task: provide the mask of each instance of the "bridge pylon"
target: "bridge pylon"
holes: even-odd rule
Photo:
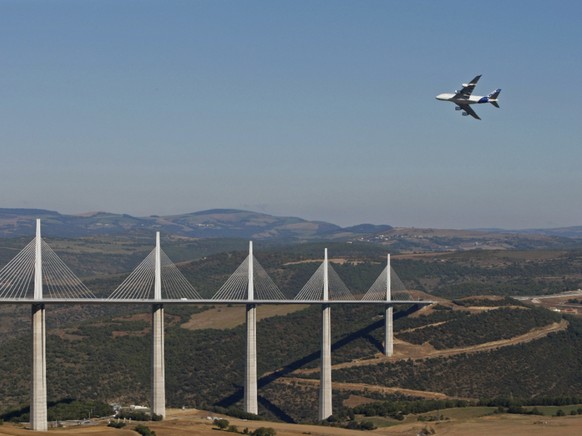
[[[257,369],[256,332],[256,304],[246,304],[246,326],[247,330],[246,341],[246,356],[245,371],[244,394],[244,411],[248,413],[258,414],[258,406]],[[248,300],[254,300],[254,272],[253,263],[251,260],[248,265]],[[249,259],[253,260],[253,244],[251,240],[249,243]]]
[[[392,356],[394,351],[393,324],[393,305],[392,294],[393,282],[395,279],[397,289],[404,290],[404,285],[393,270],[392,272],[390,254],[387,254],[387,265],[370,288],[363,297],[362,300],[383,302],[386,302],[384,316],[385,320],[384,333],[384,354],[388,357]]]
[[[162,303],[154,303],[152,306],[152,360],[151,375],[152,379],[151,404],[151,408],[152,418],[154,414],[165,418],[166,414],[165,379],[165,364],[164,341],[164,308]],[[160,233],[156,231],[156,241],[154,267],[154,300],[161,300],[161,262]]]
[[[389,357],[393,355],[394,346],[393,331],[393,307],[388,304],[385,308],[385,312],[384,351],[385,356]],[[390,254],[387,254],[386,283],[386,301],[391,301],[391,277]]]
[[[320,374],[319,407],[318,417],[320,421],[326,420],[333,414],[332,409],[331,343],[331,304],[327,302],[338,300],[354,301],[354,297],[338,275],[329,263],[327,249],[324,250],[324,261],[297,295],[294,300],[303,301],[320,301],[322,313],[321,346]]]
[[[322,311],[321,351],[320,372],[319,412],[318,419],[322,421],[328,418],[333,414],[332,403],[332,386],[331,363],[331,309],[329,304],[322,304]],[[324,254],[323,273],[323,301],[329,301],[329,285],[328,258],[327,247]]]
[[[32,430],[39,431],[48,431],[47,410],[46,367],[46,338],[45,307],[43,303],[32,304],[32,372],[31,389],[30,412],[30,423]],[[42,266],[42,253],[41,228],[40,219],[36,219],[36,226],[35,254],[34,273],[34,300],[43,301]]]
[[[253,242],[249,241],[249,254],[234,272],[214,295],[211,300],[225,300],[233,302],[244,301],[246,310],[246,326],[247,330],[244,389],[244,410],[248,413],[258,414],[258,403],[256,333],[256,314],[257,306],[254,300],[267,301],[285,300],[285,297],[253,255]]]

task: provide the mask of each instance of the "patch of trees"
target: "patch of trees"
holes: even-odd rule
[[[478,404],[479,406],[496,407],[508,408],[517,407],[540,406],[564,406],[569,405],[582,404],[582,397],[578,396],[562,396],[560,397],[537,397],[525,399],[523,398],[511,398],[503,397],[492,399],[481,399]]]
[[[321,422],[321,425],[328,426],[350,429],[357,430],[365,430],[369,431],[374,430],[378,427],[371,421],[367,420],[357,421],[354,416],[353,411],[349,411],[351,416],[347,417],[346,415],[340,416],[335,414],[331,416],[327,419]]]
[[[506,408],[502,406],[500,406],[493,412],[497,414],[502,413],[514,414],[531,415],[543,415],[543,413],[536,407],[529,409],[519,406],[511,406]]]
[[[112,415],[113,411],[112,407],[108,404],[98,401],[83,401],[72,399],[65,399],[58,401],[52,401],[47,403],[47,421],[79,420],[97,417],[103,417]],[[26,407],[4,413],[0,417],[4,420],[14,422],[27,422],[30,418],[30,409],[27,405]]]
[[[394,419],[403,420],[406,415],[411,414],[416,414],[425,413],[430,411],[448,408],[465,407],[469,406],[473,404],[465,400],[419,400],[415,401],[391,401],[377,402],[365,404],[353,408],[354,414],[361,414],[367,416],[377,416],[390,417]]]
[[[579,367],[582,360],[582,320],[567,316],[569,324],[567,329],[530,342],[504,347],[489,351],[420,360],[405,360],[361,367],[342,368],[334,371],[334,381],[363,383],[445,393],[452,396],[470,398],[509,398],[540,401],[545,397],[568,397],[577,396],[582,390],[582,380],[579,376]]]
[[[427,327],[408,332],[399,333],[398,337],[402,340],[416,344],[421,344],[428,342],[437,349],[455,348],[474,345],[513,337],[526,333],[532,329],[548,325],[561,319],[560,315],[542,308],[535,307],[530,309],[520,309],[502,308],[469,315],[452,320],[446,323]]]
[[[542,251],[513,252],[501,251],[475,251],[451,253],[437,258],[411,259],[395,259],[392,265],[404,282],[420,289],[426,289],[437,295],[448,298],[458,298],[476,295],[518,295],[549,294],[582,287],[582,280],[579,275],[582,264],[582,257],[579,251],[571,250],[561,254]]]
[[[453,300],[453,303],[457,305],[467,307],[474,306],[489,307],[512,306],[518,306],[527,307],[529,306],[522,301],[506,296],[502,298],[470,298],[465,298],[461,299]]]
[[[213,422],[217,429],[225,431],[232,433],[240,433],[237,426],[231,425],[229,421],[225,419],[221,419],[217,418]],[[260,427],[253,431],[249,431],[246,427],[242,432],[242,434],[247,434],[253,436],[275,436],[276,432],[273,428],[269,427]]]

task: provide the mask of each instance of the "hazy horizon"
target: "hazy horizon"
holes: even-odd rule
[[[575,85],[582,60],[577,54],[582,37],[580,2],[484,2],[295,1],[141,2],[104,0],[99,2],[10,0],[0,3],[0,46],[4,58],[0,79],[0,114],[4,122],[0,131],[2,184],[0,207],[41,208],[68,214],[99,210],[140,216],[169,215],[218,208],[235,208],[329,222],[343,226],[368,223],[408,227],[465,229],[486,228],[523,229],[582,225],[580,202],[582,139],[582,88]],[[482,121],[460,116],[451,103],[435,101],[435,95],[458,89],[477,74],[483,75],[474,93],[482,96],[500,87],[500,109],[485,104],[474,107]]]
[[[73,216],[89,216],[101,213],[119,215],[129,215],[136,218],[164,217],[184,215],[211,211],[228,210],[232,210],[255,213],[262,213],[280,218],[289,217],[303,219],[307,221],[315,221],[326,222],[329,224],[334,224],[344,228],[360,225],[388,225],[399,228],[414,228],[425,229],[430,228],[448,230],[510,230],[524,230],[547,229],[569,227],[580,227],[582,224],[575,224],[570,226],[550,227],[532,227],[520,228],[498,227],[468,227],[464,228],[460,227],[456,228],[452,227],[439,227],[429,226],[425,227],[401,225],[387,222],[372,222],[366,221],[343,224],[328,220],[314,219],[292,214],[272,214],[250,209],[245,209],[222,207],[208,209],[187,211],[169,214],[150,213],[141,215],[135,215],[122,211],[100,210],[73,212],[65,212],[51,209],[33,208],[22,208],[2,207],[1,209],[24,209],[32,210],[36,209],[58,213],[62,215]]]

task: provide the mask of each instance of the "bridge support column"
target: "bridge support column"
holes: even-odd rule
[[[246,366],[245,375],[244,398],[244,410],[248,413],[258,414],[257,387],[257,366],[256,343],[256,305],[252,304],[246,304],[246,324],[247,328],[246,349]]]
[[[258,393],[257,384],[257,363],[256,340],[256,304],[246,304],[246,325],[247,329],[246,346],[246,360],[245,371],[244,394],[244,411],[248,413],[258,414],[258,401],[257,397]],[[247,296],[248,300],[254,300],[254,267],[253,244],[251,240],[249,244],[248,269],[248,281]]]
[[[161,416],[165,418],[166,413],[165,384],[164,339],[164,309],[162,304],[154,304],[152,307],[152,388],[151,413]]]
[[[320,374],[319,412],[319,420],[322,421],[332,415],[332,390],[331,367],[331,320],[330,305],[322,305],[322,337],[321,341],[322,347],[321,351]]]
[[[45,308],[43,303],[32,304],[31,316],[32,314],[32,371],[30,409],[30,423],[32,430],[39,431],[47,431],[48,427],[47,414],[46,366],[46,341],[45,318]],[[36,219],[35,261],[34,282],[34,300],[42,300],[43,296],[42,279],[42,253],[41,249],[42,245],[40,220]]]
[[[393,308],[390,306],[386,306],[385,311],[385,329],[384,352],[385,356],[389,357],[393,355],[393,350],[394,346],[393,341]],[[390,254],[387,255],[386,282],[386,301],[391,301],[391,275]]]
[[[32,382],[30,408],[30,423],[32,430],[39,431],[47,431],[48,427],[47,418],[47,402],[46,379],[46,347],[45,324],[45,308],[43,304],[32,304],[32,339],[33,343],[32,356]]]
[[[152,386],[151,413],[165,418],[166,413],[165,398],[165,365],[164,342],[164,311],[162,303],[152,305]],[[161,256],[160,233],[156,232],[155,262],[154,267],[154,300],[161,300],[162,295],[161,280]]]
[[[385,331],[384,352],[385,356],[389,357],[393,355],[393,346],[394,348],[393,339],[393,307],[386,307],[385,312]]]
[[[329,304],[322,304],[322,328],[321,351],[320,374],[319,412],[319,420],[322,421],[332,415],[332,391],[331,368],[331,310]],[[323,300],[328,302],[329,298],[328,256],[326,247],[325,251],[323,267]]]

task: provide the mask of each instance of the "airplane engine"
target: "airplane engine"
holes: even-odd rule
[[[457,107],[456,105],[455,110],[458,111],[462,110],[462,108],[458,106]]]
[[[462,116],[467,116],[470,115],[466,112],[462,112]]]

